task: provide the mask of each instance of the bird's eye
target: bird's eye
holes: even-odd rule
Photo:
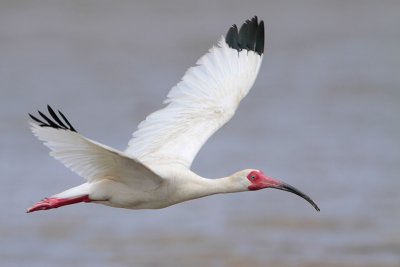
[[[251,180],[255,180],[256,176],[255,178],[255,175],[252,175],[251,178]]]

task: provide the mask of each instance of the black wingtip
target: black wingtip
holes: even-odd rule
[[[259,23],[256,15],[252,19],[246,20],[238,31],[237,25],[233,25],[228,31],[225,38],[226,43],[232,48],[238,50],[239,52],[244,49],[249,51],[253,51],[260,55],[262,55],[264,51],[264,22],[261,20]]]
[[[44,127],[51,127],[56,129],[71,130],[69,131],[77,132],[64,115],[59,111],[58,111],[64,122],[62,121],[50,106],[51,105],[47,105],[47,108],[51,118],[50,118],[40,111],[38,111],[39,116],[40,115],[41,119],[39,119],[28,112],[28,116],[29,115],[31,119],[38,123],[39,126]]]

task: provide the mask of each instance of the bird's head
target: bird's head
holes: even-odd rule
[[[266,176],[261,170],[250,169],[244,170],[239,172],[234,175],[235,178],[239,180],[243,187],[245,187],[249,190],[252,191],[269,188],[273,188],[293,193],[301,197],[307,201],[318,211],[320,211],[319,207],[315,203],[309,196],[303,193],[294,187],[288,184],[273,178]]]

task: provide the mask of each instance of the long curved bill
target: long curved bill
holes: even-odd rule
[[[285,191],[290,192],[297,195],[301,197],[311,204],[317,211],[320,211],[320,209],[317,205],[310,197],[294,187],[290,185],[283,182],[280,182],[276,185],[272,186],[272,188],[274,188]]]

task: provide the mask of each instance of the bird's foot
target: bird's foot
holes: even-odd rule
[[[92,201],[87,195],[75,198],[61,199],[63,198],[45,198],[39,202],[37,203],[32,207],[27,210],[27,214],[28,213],[41,210],[46,210],[56,208],[67,205],[74,204],[82,202],[90,202]]]

